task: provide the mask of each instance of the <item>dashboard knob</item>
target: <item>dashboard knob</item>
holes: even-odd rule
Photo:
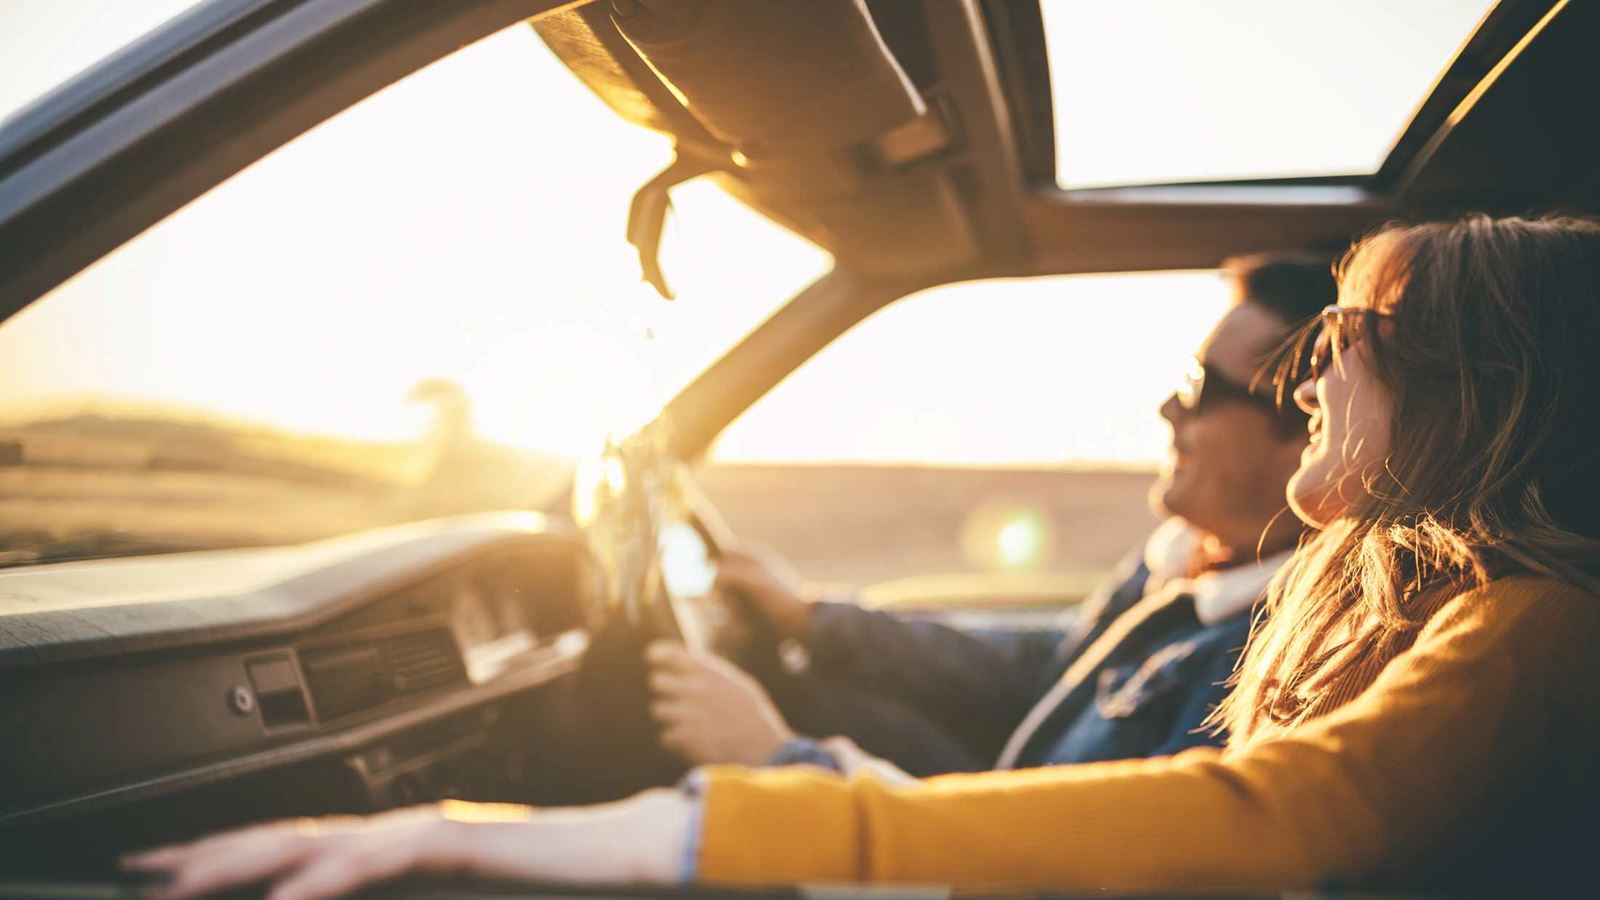
[[[243,685],[237,685],[229,690],[227,700],[229,708],[237,715],[247,716],[254,712],[256,707],[255,696],[249,688]]]

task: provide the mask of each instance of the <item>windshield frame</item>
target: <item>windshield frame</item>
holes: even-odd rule
[[[66,122],[78,120],[100,107],[138,90],[139,83],[152,77],[161,67],[178,61],[205,43],[231,31],[248,20],[268,13],[275,6],[285,5],[274,0],[202,0],[137,38],[80,72],[55,85],[6,116],[0,117],[0,171],[16,166]]]

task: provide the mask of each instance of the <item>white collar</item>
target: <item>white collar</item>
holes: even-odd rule
[[[1187,579],[1184,575],[1199,537],[1197,532],[1180,518],[1170,518],[1157,527],[1146,544],[1145,563],[1150,572],[1150,584],[1145,593],[1158,587],[1164,590],[1185,590],[1194,596],[1197,616],[1203,625],[1213,625],[1247,610],[1261,597],[1272,577],[1293,552],[1285,551],[1252,563],[1205,573]]]

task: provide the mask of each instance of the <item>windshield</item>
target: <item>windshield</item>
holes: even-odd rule
[[[573,460],[651,418],[674,393],[831,264],[825,253],[704,183],[675,189],[662,261],[678,299],[669,304],[640,282],[637,257],[623,236],[631,193],[672,159],[667,139],[623,123],[566,70],[525,25],[472,45],[357,105],[258,162],[85,271],[0,328],[0,562],[305,540],[404,520],[480,509],[543,506],[564,488]]]

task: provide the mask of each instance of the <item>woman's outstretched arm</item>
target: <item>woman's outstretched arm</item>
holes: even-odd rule
[[[693,802],[681,791],[659,789],[620,802],[584,808],[540,810],[514,805],[448,802],[369,817],[287,820],[219,834],[191,843],[126,857],[123,867],[166,879],[165,884],[148,892],[152,900],[182,900],[268,882],[268,900],[325,900],[406,875],[459,875],[499,880],[666,884],[680,880]]]
[[[407,873],[458,874],[535,881],[671,883],[682,879],[691,847],[701,880],[729,885],[856,881],[983,887],[1139,890],[1189,888],[1282,890],[1339,881],[1435,882],[1493,865],[1545,882],[1562,874],[1527,860],[1530,848],[1571,846],[1562,826],[1580,822],[1596,793],[1591,751],[1600,741],[1600,673],[1588,656],[1600,640],[1600,600],[1547,579],[1515,577],[1452,600],[1358,699],[1289,735],[1234,753],[1197,749],[1169,759],[951,776],[895,787],[869,775],[846,780],[816,771],[709,770],[700,806],[682,791],[658,790],[615,804],[566,811],[450,804],[365,819],[275,823],[135,857],[129,866],[171,878],[162,900],[178,900],[263,881],[274,883],[271,900],[320,900]],[[1581,868],[1587,857],[1569,853],[1544,862]]]
[[[905,788],[866,778],[845,780],[815,772],[709,770],[699,875],[707,881],[732,884],[852,881],[994,887],[1155,891],[1184,888],[1279,890],[1342,882],[1460,879],[1470,867],[1511,866],[1541,828],[1555,838],[1594,795],[1589,750],[1600,741],[1600,676],[1587,655],[1600,638],[1600,600],[1547,579],[1514,577],[1455,599],[1427,625],[1412,650],[1396,658],[1359,698],[1290,734],[1234,753],[1195,749],[1169,759],[940,777]],[[1522,876],[1533,880],[1554,874],[1537,865]]]

